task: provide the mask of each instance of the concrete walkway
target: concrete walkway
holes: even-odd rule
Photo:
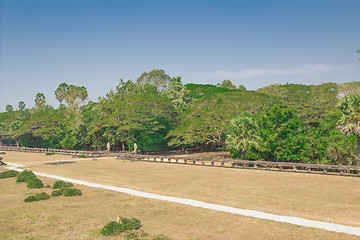
[[[76,184],[97,188],[109,190],[146,198],[159,200],[182,204],[195,207],[199,207],[207,209],[235,214],[267,220],[292,224],[300,226],[321,229],[336,232],[360,236],[360,227],[355,227],[337,224],[319,221],[312,220],[296,217],[279,215],[267,213],[259,211],[244,209],[209,203],[190,199],[180,198],[138,191],[131,189],[88,182],[80,180],[63,177],[44,173],[34,172],[36,175],[69,182]],[[26,167],[23,165],[6,162],[6,164],[13,166],[5,168],[20,171],[24,171],[18,167]]]

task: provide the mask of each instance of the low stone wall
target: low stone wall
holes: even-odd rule
[[[201,158],[182,157],[153,155],[146,155],[130,153],[110,153],[106,151],[84,151],[47,148],[36,148],[18,147],[0,146],[0,150],[5,151],[39,152],[53,152],[59,154],[78,156],[81,155],[86,155],[86,157],[95,159],[99,157],[103,157],[108,156],[126,160],[150,162],[161,163],[182,164],[202,166],[247,169],[251,169],[275,171],[295,172],[332,175],[353,176],[360,177],[360,166],[348,165],[338,165],[316,164],[301,163],[281,162],[257,161],[222,159],[217,159],[205,160]]]

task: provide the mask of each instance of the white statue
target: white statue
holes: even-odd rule
[[[110,152],[110,148],[111,148],[109,141],[106,146],[108,152]]]

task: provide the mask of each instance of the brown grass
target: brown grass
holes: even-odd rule
[[[7,152],[4,156],[4,161],[21,163],[28,162],[27,166],[31,170],[99,183],[178,197],[189,198],[207,202],[274,213],[301,217],[360,227],[359,213],[360,191],[359,187],[360,179],[356,178],[248,170],[213,168],[207,167],[135,162],[112,159],[99,159],[95,161],[77,161],[73,163],[53,165],[45,164],[45,161],[62,159],[72,161],[72,157],[59,155],[45,156],[44,154]],[[80,197],[53,197],[45,201],[24,203],[23,199],[30,193],[45,191],[51,192],[51,189],[29,190],[22,184],[16,184],[14,179],[2,179],[0,183],[1,194],[0,203],[0,239],[112,239],[100,236],[100,229],[108,222],[115,219],[117,215],[137,218],[142,221],[144,231],[154,234],[164,234],[176,239],[360,239],[354,236],[274,222],[245,217],[161,201],[141,198],[119,193],[82,186],[74,186],[81,189],[84,195]],[[52,184],[55,180],[40,177],[45,184]]]

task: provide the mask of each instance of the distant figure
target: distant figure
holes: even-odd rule
[[[108,152],[110,152],[110,148],[111,148],[109,141],[106,146]]]
[[[136,155],[137,149],[137,145],[138,144],[134,143],[134,151]]]

